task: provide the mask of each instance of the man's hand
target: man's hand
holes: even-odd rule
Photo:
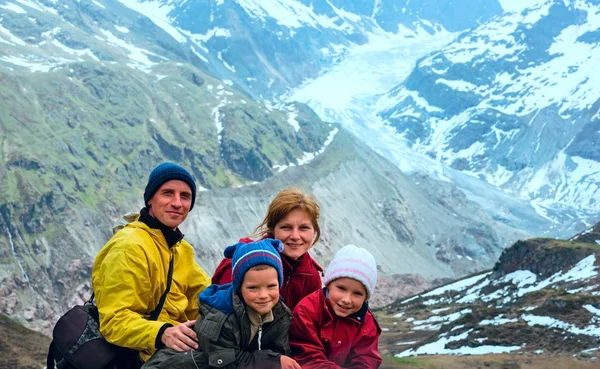
[[[166,329],[162,335],[161,341],[166,347],[178,351],[186,351],[198,348],[196,333],[191,329],[195,323],[195,319]]]
[[[284,369],[302,369],[300,365],[293,359],[288,356],[282,355],[280,358],[281,368]]]

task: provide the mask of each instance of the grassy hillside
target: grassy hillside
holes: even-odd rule
[[[0,369],[33,369],[42,368],[45,364],[47,352],[50,341],[48,337],[44,336],[37,332],[25,328],[4,315],[0,313]]]

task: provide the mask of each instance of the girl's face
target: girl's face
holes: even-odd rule
[[[289,213],[275,225],[273,233],[274,238],[280,240],[284,245],[283,254],[295,260],[299,258],[307,252],[312,247],[312,243],[315,233],[312,221],[308,212],[300,209],[294,209]]]
[[[330,282],[327,288],[328,294],[328,298],[336,315],[340,317],[346,317],[359,311],[365,302],[367,295],[366,289],[362,283],[354,279],[343,277]]]

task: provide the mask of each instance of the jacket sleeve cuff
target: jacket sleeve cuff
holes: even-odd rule
[[[169,323],[165,323],[160,329],[157,334],[155,342],[155,347],[157,350],[165,347],[165,345],[162,341],[162,337],[166,329],[173,326],[173,325]]]

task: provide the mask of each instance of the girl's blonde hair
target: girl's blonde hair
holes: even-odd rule
[[[274,226],[278,223],[292,211],[298,209],[306,211],[311,219],[312,225],[315,231],[315,236],[313,244],[316,244],[320,237],[320,228],[318,222],[320,215],[320,207],[311,195],[303,193],[296,189],[288,188],[279,192],[271,202],[266,215],[261,224],[257,226],[254,232],[254,237],[261,237],[266,233],[269,237],[273,237],[274,233]]]

